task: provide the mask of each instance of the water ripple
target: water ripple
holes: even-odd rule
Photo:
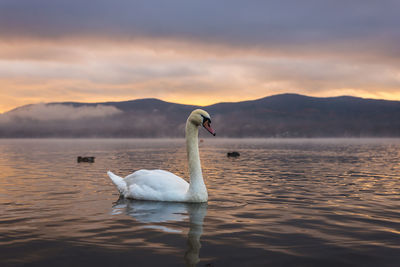
[[[330,265],[337,266],[396,266],[400,259],[400,140],[396,139],[306,139],[302,140],[280,139],[276,140],[260,139],[204,139],[200,146],[203,171],[209,191],[209,203],[205,206],[171,203],[144,202],[118,200],[118,194],[104,172],[111,169],[122,176],[141,168],[158,168],[168,170],[187,178],[184,140],[55,140],[0,140],[0,167],[2,171],[0,179],[0,265],[58,265],[63,262],[76,264],[73,255],[83,255],[89,264],[110,265],[108,259],[117,259],[121,263],[139,262],[143,266],[184,266],[250,266],[281,265],[312,266]],[[96,156],[96,163],[78,164],[75,160],[78,155]],[[242,154],[239,158],[227,158],[226,153],[235,149]]]

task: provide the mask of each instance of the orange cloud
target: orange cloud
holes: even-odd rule
[[[18,106],[31,103],[72,101],[89,102],[118,101],[153,97],[175,102],[189,104],[206,105],[224,101],[238,101],[258,98],[273,94],[291,92],[317,96],[355,95],[356,96],[400,100],[400,71],[397,62],[389,60],[385,57],[361,58],[355,53],[353,57],[338,53],[319,50],[313,53],[305,50],[303,55],[290,50],[246,49],[242,47],[210,44],[168,39],[103,40],[98,38],[68,38],[70,39],[50,40],[27,39],[23,42],[18,39],[0,42],[0,112],[4,112]],[[291,51],[286,54],[282,51]]]

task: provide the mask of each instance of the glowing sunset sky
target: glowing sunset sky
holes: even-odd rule
[[[223,101],[236,101],[254,99],[274,94],[287,92],[318,96],[353,95],[363,97],[400,100],[400,1],[371,1],[367,0],[351,1],[300,1],[296,0],[262,1],[173,0],[143,1],[121,0],[109,1],[0,0],[0,113],[24,104],[43,102],[64,101],[97,102],[102,101],[117,101],[153,97],[174,102],[205,105]]]

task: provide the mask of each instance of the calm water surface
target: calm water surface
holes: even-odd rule
[[[140,168],[168,170],[187,178],[185,140],[0,140],[0,266],[81,266],[85,265],[110,266],[126,265],[133,266],[399,266],[400,258],[400,139],[341,139],[293,140],[205,139],[200,145],[203,170],[209,192],[209,204],[187,204],[121,200],[105,172],[110,169],[122,177]],[[75,158],[79,156],[96,156],[96,163],[77,163]],[[241,158],[227,158],[226,153],[233,150],[241,152]]]

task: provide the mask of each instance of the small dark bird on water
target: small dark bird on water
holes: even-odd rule
[[[240,155],[240,153],[236,151],[232,151],[234,152],[229,152],[227,153],[227,157],[239,157]]]
[[[77,158],[77,162],[79,163],[83,162],[94,163],[95,157],[84,157],[78,156]]]

